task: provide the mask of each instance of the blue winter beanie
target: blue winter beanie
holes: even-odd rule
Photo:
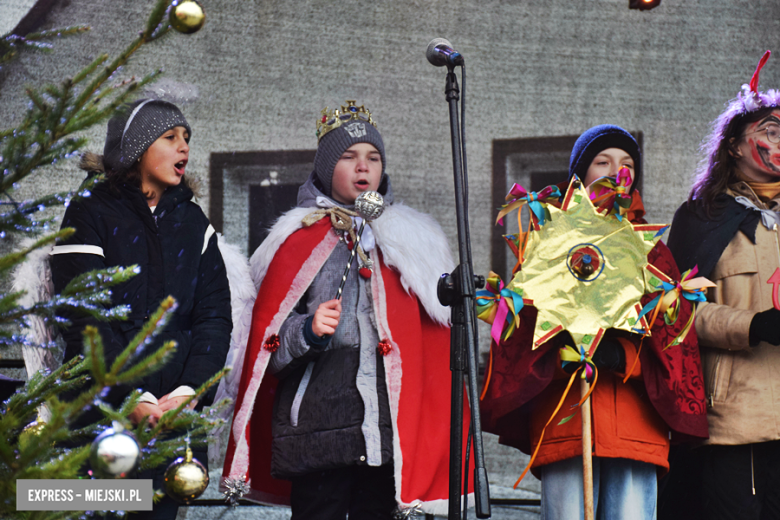
[[[641,154],[638,143],[631,134],[622,128],[614,125],[600,125],[591,128],[584,132],[577,140],[572,150],[569,168],[569,181],[575,174],[583,181],[593,160],[601,151],[610,148],[618,148],[628,153],[634,161],[634,180],[630,190],[637,186],[642,173]]]

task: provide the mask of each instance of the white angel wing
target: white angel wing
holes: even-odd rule
[[[22,348],[28,379],[41,370],[53,370],[61,366],[64,354],[64,346],[53,325],[46,322],[42,317],[31,315],[26,317],[26,325],[22,330],[24,341]],[[17,267],[13,274],[13,291],[24,291],[25,293],[19,300],[19,304],[25,307],[30,307],[38,302],[49,300],[54,294],[54,289],[49,261],[49,255],[53,246],[49,245],[31,252],[25,261]],[[39,411],[39,420],[47,421],[49,413],[47,408],[43,407]],[[21,244],[22,249],[33,244],[35,240],[27,237]]]

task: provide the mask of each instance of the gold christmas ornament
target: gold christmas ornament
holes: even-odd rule
[[[175,0],[171,5],[169,16],[170,25],[177,31],[186,34],[191,34],[197,32],[204,25],[206,18],[204,11],[198,2],[191,0]]]
[[[124,478],[132,474],[138,466],[141,459],[141,449],[133,433],[125,430],[119,422],[114,421],[112,427],[105,430],[93,441],[90,452],[90,462],[93,473],[99,478],[110,479]]]
[[[30,423],[24,428],[19,437],[19,443],[21,448],[24,449],[33,443],[37,443],[38,442],[37,438],[45,427],[46,423],[37,419],[36,421]]]
[[[196,459],[193,458],[192,450],[187,446],[185,457],[179,457],[168,466],[165,475],[165,491],[172,498],[178,502],[188,504],[192,501],[200,496],[206,489],[209,483],[209,477],[205,467]]]

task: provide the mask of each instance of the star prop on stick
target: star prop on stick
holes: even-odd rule
[[[492,285],[493,302],[487,296],[480,314],[491,318],[511,335],[518,321],[508,310],[513,294],[519,294],[538,309],[531,348],[535,349],[564,330],[568,330],[576,346],[567,345],[560,351],[563,364],[575,363],[581,365],[572,375],[555,411],[543,429],[539,441],[528,465],[516,483],[516,487],[532,465],[540,447],[545,431],[563,404],[578,371],[582,370],[581,397],[578,408],[583,406],[583,443],[590,445],[589,403],[588,399],[598,374],[592,358],[605,331],[610,328],[632,331],[637,324],[649,333],[650,327],[644,319],[640,302],[643,294],[657,290],[649,281],[655,277],[649,272],[647,256],[667,227],[663,225],[634,225],[622,217],[618,200],[630,182],[624,175],[621,180],[599,191],[607,202],[607,207],[596,207],[576,175],[572,180],[560,208],[538,201],[537,197],[525,196],[529,206],[533,202],[541,207],[532,210],[535,225],[518,242],[518,265],[512,280],[504,288],[499,280]],[[503,218],[510,206],[519,208],[521,204],[514,202],[503,209],[499,216]],[[584,484],[585,495],[592,497],[592,487]],[[583,457],[584,468],[591,468],[589,457]],[[495,313],[488,308],[490,303],[496,307]],[[569,421],[572,415],[560,422]]]
[[[570,333],[577,347],[581,346],[592,356],[606,329],[613,328],[631,331],[639,323],[645,330],[650,329],[640,316],[642,295],[657,290],[649,282],[653,275],[648,271],[647,255],[660,238],[667,225],[634,225],[626,220],[600,214],[577,178],[574,178],[561,207],[548,206],[550,217],[547,223],[529,237],[522,268],[507,285],[507,289],[522,293],[524,297],[533,300],[538,312],[534,334],[534,349],[564,330]]]
[[[591,186],[591,197],[575,175],[559,208],[539,201],[536,196],[525,196],[530,208],[532,201],[541,207],[532,210],[534,227],[516,239],[509,240],[518,258],[513,278],[505,287],[492,272],[488,290],[478,296],[479,316],[494,325],[491,334],[496,342],[511,335],[519,324],[518,312],[523,303],[535,306],[538,312],[534,330],[532,349],[537,348],[564,330],[569,332],[576,345],[566,345],[559,351],[563,366],[580,365],[572,374],[564,393],[544,428],[530,462],[517,482],[515,488],[533,464],[546,430],[562,406],[578,372],[582,372],[581,399],[575,408],[582,409],[584,475],[590,474],[590,415],[588,398],[599,375],[592,358],[606,330],[612,328],[648,335],[655,320],[661,313],[668,322],[676,321],[681,302],[686,299],[695,303],[704,299],[703,289],[712,285],[707,279],[695,278],[696,269],[686,272],[677,283],[648,262],[647,256],[666,229],[666,225],[633,224],[623,217],[630,207],[631,200],[626,191],[631,182],[629,171],[621,171],[617,179],[601,179]],[[693,323],[693,316],[669,346],[681,343]],[[661,291],[644,309],[640,304],[643,294]],[[526,192],[515,185],[515,201],[504,208],[519,207],[518,194]],[[584,482],[584,495],[592,497],[592,487]],[[573,418],[573,414],[561,420],[560,425]],[[489,382],[489,370],[483,397]],[[501,211],[500,218],[509,211]]]

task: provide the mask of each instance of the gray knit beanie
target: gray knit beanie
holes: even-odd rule
[[[185,127],[190,137],[192,132],[182,112],[173,104],[167,101],[148,99],[141,99],[121,108],[118,113],[109,120],[106,141],[104,147],[103,158],[105,169],[117,172],[122,172],[128,170],[160,136],[172,128],[179,126]]]
[[[342,111],[336,110],[332,113],[328,113],[326,108],[317,124],[318,130],[319,143],[314,162],[315,174],[320,183],[325,195],[331,196],[332,177],[335,166],[344,151],[358,143],[368,143],[374,146],[381,155],[382,165],[382,178],[384,178],[386,162],[383,140],[374,123],[370,113],[362,106],[357,108],[354,101],[347,100],[347,106],[342,106]],[[337,117],[341,122],[340,126],[330,129],[336,122]]]

